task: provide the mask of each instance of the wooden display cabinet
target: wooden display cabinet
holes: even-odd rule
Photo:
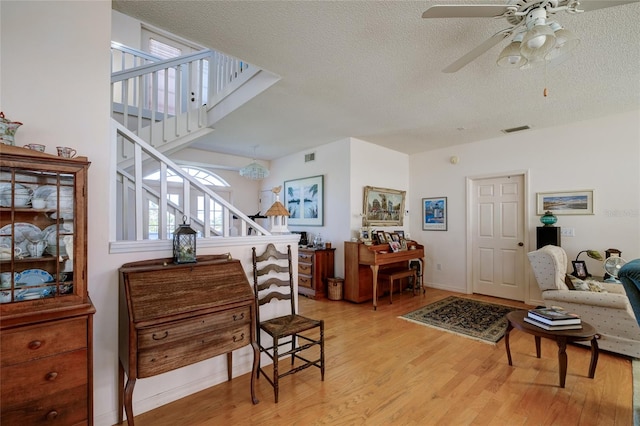
[[[92,381],[92,321],[95,310],[89,298],[87,287],[87,206],[86,202],[88,162],[87,157],[63,158],[23,148],[3,145],[0,155],[0,270],[2,277],[0,292],[0,372],[1,424],[93,424]]]

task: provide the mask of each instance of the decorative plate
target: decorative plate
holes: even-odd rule
[[[29,223],[15,222],[15,246],[21,249],[20,257],[28,257],[29,253],[27,247],[29,241],[26,237],[39,234],[45,235],[41,229],[35,225]],[[0,236],[1,244],[4,245],[11,246],[12,223],[0,228]],[[36,240],[39,238],[31,238]]]
[[[54,281],[53,276],[47,272],[43,270],[39,269],[30,269],[21,272],[16,275],[15,281],[17,284],[30,285],[38,285],[43,283],[52,282]]]
[[[54,224],[49,226],[43,231],[44,237],[48,244],[47,248],[44,250],[48,253],[54,256],[58,256],[58,249],[57,245],[59,244],[60,248],[59,256],[66,256],[67,254],[66,245],[64,239],[65,234],[70,234],[74,231],[64,224],[60,224],[59,226],[58,241],[56,241],[56,226],[59,225]]]

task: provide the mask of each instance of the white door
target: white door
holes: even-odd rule
[[[472,207],[471,211],[472,235],[472,280],[473,292],[498,297],[521,301],[525,299],[524,259],[525,255],[524,243],[524,175],[519,175],[474,180],[472,184]]]

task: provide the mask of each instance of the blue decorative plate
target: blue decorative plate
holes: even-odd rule
[[[53,276],[47,272],[43,270],[39,269],[29,269],[17,274],[15,279],[16,285],[38,285],[43,283],[52,282],[54,281]]]

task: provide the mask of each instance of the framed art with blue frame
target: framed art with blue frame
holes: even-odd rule
[[[434,197],[430,198],[422,198],[422,230],[443,231],[447,231],[448,214],[447,197]]]

